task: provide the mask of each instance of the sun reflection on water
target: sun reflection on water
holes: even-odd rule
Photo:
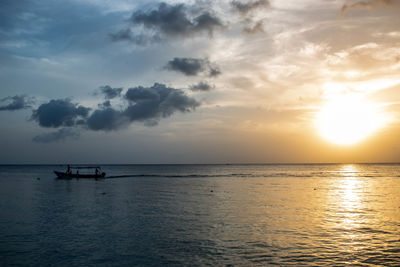
[[[337,219],[333,226],[341,237],[346,240],[349,245],[357,239],[359,234],[358,230],[362,225],[362,220],[363,198],[362,194],[363,182],[359,175],[360,171],[356,165],[344,165],[337,171],[338,177],[336,181],[336,189],[334,195],[334,202],[332,204],[336,207],[333,214]],[[353,250],[352,245],[345,250]]]
[[[343,207],[349,209],[357,208],[360,204],[360,188],[362,184],[358,177],[358,170],[356,166],[352,165],[344,165],[339,172],[342,176],[342,180],[339,186],[341,192],[340,196],[341,200],[340,201]]]

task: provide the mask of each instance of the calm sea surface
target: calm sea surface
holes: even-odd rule
[[[140,165],[102,166],[107,175],[123,177],[100,180],[56,180],[52,173],[54,169],[64,170],[66,166],[0,166],[0,265],[73,266],[101,265],[106,266],[213,265],[234,265],[238,266],[261,265],[375,265],[400,266],[400,165],[353,165]]]

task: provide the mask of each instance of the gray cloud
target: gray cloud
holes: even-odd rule
[[[99,130],[109,131],[112,130],[116,130],[124,126],[129,122],[128,120],[121,111],[118,111],[110,107],[107,108],[95,110],[87,120],[87,125],[90,130],[98,131]]]
[[[6,105],[0,106],[0,111],[11,111],[23,109],[30,108],[33,103],[33,99],[31,98],[29,98],[23,95],[16,95],[14,96],[6,97],[2,99],[0,99],[0,103],[6,102]]]
[[[249,34],[264,33],[263,22],[262,20],[254,21],[253,20],[251,12],[256,10],[268,8],[270,7],[270,3],[269,0],[262,0],[246,2],[246,3],[239,1],[234,0],[231,3],[235,11],[236,11],[245,18],[242,22],[244,26],[243,27],[243,32],[247,34]]]
[[[152,126],[157,125],[159,120],[170,116],[177,112],[185,113],[190,112],[201,104],[194,99],[188,96],[182,90],[169,87],[163,84],[156,83],[150,87],[143,87],[141,86],[129,88],[122,99],[126,102],[126,106],[123,110],[118,110],[112,107],[110,101],[107,100],[97,106],[100,106],[89,115],[90,109],[72,102],[68,99],[51,100],[47,103],[40,105],[33,113],[31,119],[37,121],[40,126],[53,128],[64,127],[57,131],[36,136],[32,141],[43,143],[53,142],[70,138],[78,138],[79,134],[76,130],[77,126],[89,130],[97,131],[101,130],[106,131],[116,130],[125,127],[134,122],[142,122],[147,126]],[[106,99],[114,98],[121,94],[123,88],[113,88],[109,86],[105,86],[100,89],[105,93]]]
[[[263,21],[261,20],[252,25],[248,25],[243,28],[243,32],[248,33],[246,34],[250,34],[263,33],[264,32]]]
[[[111,107],[111,103],[110,100],[107,100],[103,102],[104,103],[98,104],[99,109],[100,108],[106,108]]]
[[[382,4],[385,5],[390,5],[396,2],[394,1],[396,0],[371,0],[367,1],[358,1],[354,3],[350,4],[344,4],[341,9],[341,14],[344,15],[344,14],[348,9],[353,8],[372,8]]]
[[[140,10],[133,12],[130,22],[133,27],[142,27],[153,32],[149,34],[136,34],[129,28],[123,29],[119,32],[110,34],[111,39],[115,41],[126,40],[131,41],[139,45],[143,45],[149,42],[155,42],[163,40],[166,37],[186,37],[205,32],[212,36],[215,29],[224,27],[223,22],[215,15],[208,11],[193,12],[194,9],[192,9],[184,4],[170,4],[162,2],[152,9],[148,10]]]
[[[125,126],[132,122],[140,121],[145,123],[146,126],[155,126],[161,118],[169,117],[176,112],[190,112],[201,104],[194,99],[189,97],[181,90],[168,87],[163,84],[156,83],[151,87],[143,87],[141,86],[128,89],[125,95],[125,98],[128,102],[128,107],[122,111],[116,110],[110,107],[103,109],[95,110],[87,120],[87,125],[90,130],[102,130],[106,131],[115,130]]]
[[[62,128],[57,131],[52,132],[43,134],[36,136],[32,139],[34,142],[43,143],[48,143],[60,141],[63,141],[70,138],[77,139],[78,139],[80,134],[79,133],[76,129],[70,128]]]
[[[213,89],[215,87],[211,85],[206,82],[202,81],[197,84],[193,85],[192,85],[188,88],[193,91],[209,91]]]
[[[220,19],[208,12],[204,12],[198,16],[190,18],[187,11],[187,7],[183,4],[170,5],[166,3],[160,3],[157,9],[145,12],[146,11],[137,11],[132,14],[131,21],[133,24],[142,25],[147,28],[151,29],[155,29],[164,34],[169,35],[190,35],[194,33],[205,31],[211,34],[216,27],[222,27],[223,25]]]
[[[211,77],[215,77],[221,74],[220,70],[215,64],[211,64],[207,59],[185,58],[174,58],[173,60],[169,61],[165,67],[165,69],[180,72],[188,76],[196,76],[202,73],[207,73],[205,74]]]
[[[123,29],[115,33],[110,33],[109,35],[112,41],[129,41],[141,46],[145,45],[149,43],[154,43],[161,42],[162,40],[161,36],[158,34],[151,35],[141,34],[134,34],[132,30],[129,28],[125,29]]]
[[[90,109],[76,104],[72,103],[70,99],[59,99],[57,100],[52,100],[47,103],[40,105],[38,109],[34,110],[32,115],[32,119],[38,122],[40,126],[45,127],[55,127],[66,126],[70,127],[77,124],[81,124],[83,122],[78,122],[78,118],[86,118],[88,114]]]
[[[260,0],[256,1],[244,3],[239,1],[232,1],[231,4],[234,8],[235,10],[244,15],[256,9],[261,8],[270,7],[270,4],[268,0]]]
[[[104,94],[105,99],[112,99],[116,97],[120,96],[123,89],[124,88],[113,88],[108,85],[100,87],[100,91]]]

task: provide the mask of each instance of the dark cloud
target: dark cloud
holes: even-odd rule
[[[98,110],[95,110],[87,120],[87,125],[89,129],[96,131],[101,130],[108,131],[112,130],[116,130],[120,128],[128,123],[128,119],[125,117],[121,111],[118,111],[110,107],[107,108]]]
[[[215,87],[211,85],[206,82],[202,81],[197,84],[193,85],[192,85],[188,88],[193,91],[209,91],[213,89]]]
[[[47,103],[40,105],[38,109],[34,110],[32,115],[32,119],[38,122],[41,127],[76,127],[74,128],[63,128],[58,131],[37,136],[33,140],[36,142],[46,143],[61,140],[72,137],[77,138],[79,133],[73,129],[78,127],[91,130],[97,131],[101,130],[106,131],[116,130],[125,127],[134,122],[142,122],[147,126],[155,126],[161,118],[165,118],[170,116],[177,112],[185,113],[190,112],[201,104],[194,99],[188,96],[182,90],[169,87],[163,84],[156,83],[150,87],[137,87],[129,88],[122,99],[126,102],[126,107],[121,110],[114,109],[108,99],[100,104],[98,109],[89,114],[90,109],[71,102],[71,99],[64,99],[52,100]],[[106,94],[107,98],[115,97],[121,94],[123,88],[114,88],[104,86],[104,92],[113,92],[117,94]]]
[[[125,98],[128,102],[128,107],[121,111],[110,108],[100,109],[93,112],[87,120],[87,125],[90,130],[101,130],[108,131],[118,129],[132,122],[140,121],[145,123],[146,126],[155,126],[161,118],[169,117],[176,112],[190,112],[200,105],[195,99],[189,97],[181,90],[168,87],[163,84],[156,83],[151,87],[143,87],[141,86],[128,89],[125,95]]]
[[[191,8],[183,4],[169,4],[164,2],[159,4],[154,8],[149,10],[140,10],[133,12],[130,21],[132,27],[142,27],[146,29],[146,34],[137,34],[132,31],[131,28],[124,29],[116,33],[110,34],[111,39],[115,41],[124,40],[128,40],[140,45],[143,45],[149,42],[156,42],[171,37],[186,37],[205,32],[212,36],[215,29],[224,27],[223,22],[215,15],[208,11],[193,12],[195,8]],[[148,33],[148,29],[153,32]]]
[[[181,72],[186,75],[189,76],[195,76],[199,74],[200,72],[204,71],[205,65],[205,63],[203,59],[190,58],[174,58],[173,60],[169,61],[165,67],[166,69]]]
[[[57,131],[43,134],[37,136],[32,139],[34,142],[43,143],[48,143],[60,141],[63,141],[70,138],[77,139],[78,139],[80,134],[79,133],[76,129],[70,128],[62,128]]]
[[[124,113],[130,118],[131,121],[136,120],[145,120],[149,118],[154,119],[152,118],[166,117],[171,116],[175,111],[184,112],[190,112],[200,105],[195,99],[189,97],[181,90],[173,88],[167,87],[163,84],[156,83],[151,87],[147,88],[141,87],[129,88],[126,94],[126,98],[130,101],[131,104]]]
[[[218,67],[209,65],[208,68],[209,66],[209,76],[212,77],[216,77],[220,75],[221,73],[221,72]]]
[[[6,97],[2,99],[0,99],[0,103],[6,103],[5,105],[1,106],[0,107],[0,111],[11,111],[23,109],[30,108],[33,103],[33,99],[31,98],[29,98],[23,95],[16,95],[14,96]]]
[[[66,126],[70,127],[76,125],[79,118],[86,118],[90,110],[91,109],[72,103],[70,99],[59,99],[57,100],[51,100],[50,102],[40,105],[38,109],[34,110],[32,115],[32,119],[38,122],[40,126],[45,127],[55,127]]]
[[[344,4],[341,9],[341,14],[344,15],[347,10],[351,8],[371,8],[375,7],[379,5],[390,5],[395,3],[395,0],[370,0],[368,1],[357,1],[351,4]]]
[[[211,64],[207,59],[185,58],[174,58],[173,60],[169,61],[165,67],[165,69],[180,72],[188,76],[196,76],[202,73],[206,73],[209,77],[215,77],[221,74],[220,70],[218,68],[215,64]]]
[[[231,4],[235,10],[244,15],[256,9],[268,7],[270,7],[270,4],[268,0],[260,0],[256,1],[248,2],[244,3],[240,1],[232,1]]]
[[[111,102],[108,100],[104,101],[103,103],[99,104],[98,105],[99,108],[106,108],[111,107]]]
[[[205,31],[211,34],[215,28],[224,26],[220,19],[208,12],[204,12],[194,18],[190,18],[188,12],[187,7],[183,4],[170,5],[166,3],[160,3],[157,8],[150,11],[137,11],[132,14],[131,19],[131,23],[138,25],[142,25],[147,28],[157,30],[163,34],[175,36],[180,35],[187,36],[199,32]]]
[[[100,87],[100,89],[101,93],[104,94],[105,99],[112,99],[116,97],[120,96],[123,89],[124,88],[113,88],[108,85]]]

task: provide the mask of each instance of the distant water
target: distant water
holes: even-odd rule
[[[126,165],[122,166],[102,166],[108,175],[121,177],[102,180],[54,180],[53,169],[64,169],[64,166],[0,166],[0,265],[73,266],[101,265],[106,266],[213,265],[303,265],[400,265],[400,165]]]

